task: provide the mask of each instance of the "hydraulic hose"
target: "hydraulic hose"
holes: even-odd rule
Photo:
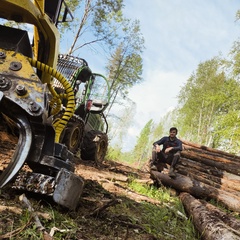
[[[66,96],[67,100],[67,105],[65,109],[65,111],[62,117],[62,118],[57,121],[54,122],[53,125],[54,126],[56,135],[55,136],[55,142],[59,143],[62,131],[68,122],[71,117],[73,116],[75,108],[75,101],[74,92],[70,84],[67,80],[61,73],[49,66],[45,64],[31,58],[27,58],[32,66],[44,72],[49,74],[58,80],[63,86],[65,90],[66,94],[63,95]],[[58,95],[52,86],[51,83],[47,83],[48,86],[50,91],[53,96],[52,102],[50,104],[51,107],[55,107],[53,106],[56,105],[56,109],[54,109],[54,116],[60,110],[61,104],[62,103],[60,95]]]

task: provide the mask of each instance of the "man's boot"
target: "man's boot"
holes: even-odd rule
[[[152,165],[150,169],[150,170],[157,171],[158,171],[157,167],[154,165]]]
[[[172,178],[176,177],[176,175],[174,171],[174,169],[171,165],[169,172],[169,174],[168,175]]]
[[[157,153],[155,147],[153,147],[152,154],[152,158],[150,162],[150,170],[157,171],[158,171],[157,165],[158,161]]]
[[[169,176],[173,178],[177,177],[176,176],[175,172],[174,172],[176,164],[177,164],[180,158],[180,151],[179,151],[175,153],[173,158],[169,172]]]
[[[158,162],[156,165],[157,169],[157,171],[162,172],[164,168],[165,166],[166,168],[166,164],[162,162]]]
[[[149,164],[150,171],[151,170],[157,171],[156,163],[157,162],[152,160],[152,159],[150,159]]]

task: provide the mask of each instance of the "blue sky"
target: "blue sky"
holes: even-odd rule
[[[134,87],[130,92],[130,98],[137,103],[137,112],[135,117],[134,126],[130,127],[128,133],[128,141],[134,142],[145,124],[151,119],[157,122],[171,109],[177,105],[177,101],[176,97],[180,90],[192,73],[196,70],[199,63],[210,59],[220,54],[226,58],[232,46],[234,41],[238,40],[240,33],[240,23],[235,21],[236,12],[240,9],[240,2],[236,0],[153,0],[149,1],[139,0],[126,0],[125,14],[130,18],[135,19],[139,19],[141,24],[141,30],[144,36],[146,48],[143,55],[143,76],[144,82]]]
[[[128,18],[140,20],[141,31],[145,39],[145,50],[143,54],[143,83],[135,86],[130,90],[129,96],[136,104],[136,112],[134,123],[128,130],[127,137],[124,148],[126,151],[133,147],[136,142],[136,138],[146,123],[152,118],[157,124],[163,116],[171,109],[177,106],[177,96],[180,90],[192,73],[196,70],[199,63],[210,59],[220,54],[226,58],[233,44],[240,37],[240,22],[235,22],[236,11],[240,9],[240,4],[239,0],[135,0],[125,0],[125,8],[124,13]],[[95,51],[82,51],[80,57],[85,58],[88,62],[90,67],[93,71],[105,74],[104,67],[106,63],[105,57],[99,56]],[[64,47],[68,49],[67,42],[72,42],[72,38],[69,37]]]

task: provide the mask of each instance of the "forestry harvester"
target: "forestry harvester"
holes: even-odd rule
[[[108,82],[104,76],[92,72],[85,60],[74,56],[59,54],[59,33],[57,29],[57,25],[72,16],[64,0],[5,0],[0,2],[0,19],[9,20],[19,23],[24,23],[34,27],[32,30],[24,30],[17,28],[0,25],[0,139],[3,143],[3,133],[13,136],[17,139],[13,155],[9,161],[2,163],[0,158],[0,189],[9,184],[12,188],[51,196],[56,203],[71,209],[76,208],[84,186],[84,182],[82,178],[74,173],[75,169],[76,159],[93,160],[100,162],[104,159],[108,147],[107,128],[107,122],[103,113],[108,105],[109,95]],[[4,150],[0,147],[0,154]]]

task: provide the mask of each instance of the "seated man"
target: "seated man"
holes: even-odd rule
[[[152,163],[151,170],[157,170],[161,172],[166,164],[166,163],[170,165],[170,169],[169,174],[170,177],[174,177],[176,176],[174,172],[176,164],[180,158],[180,153],[182,150],[182,143],[176,136],[178,131],[176,127],[171,127],[169,132],[169,136],[165,136],[163,137],[159,140],[153,143],[154,148],[152,152]],[[162,150],[160,150],[160,145],[163,145]]]

